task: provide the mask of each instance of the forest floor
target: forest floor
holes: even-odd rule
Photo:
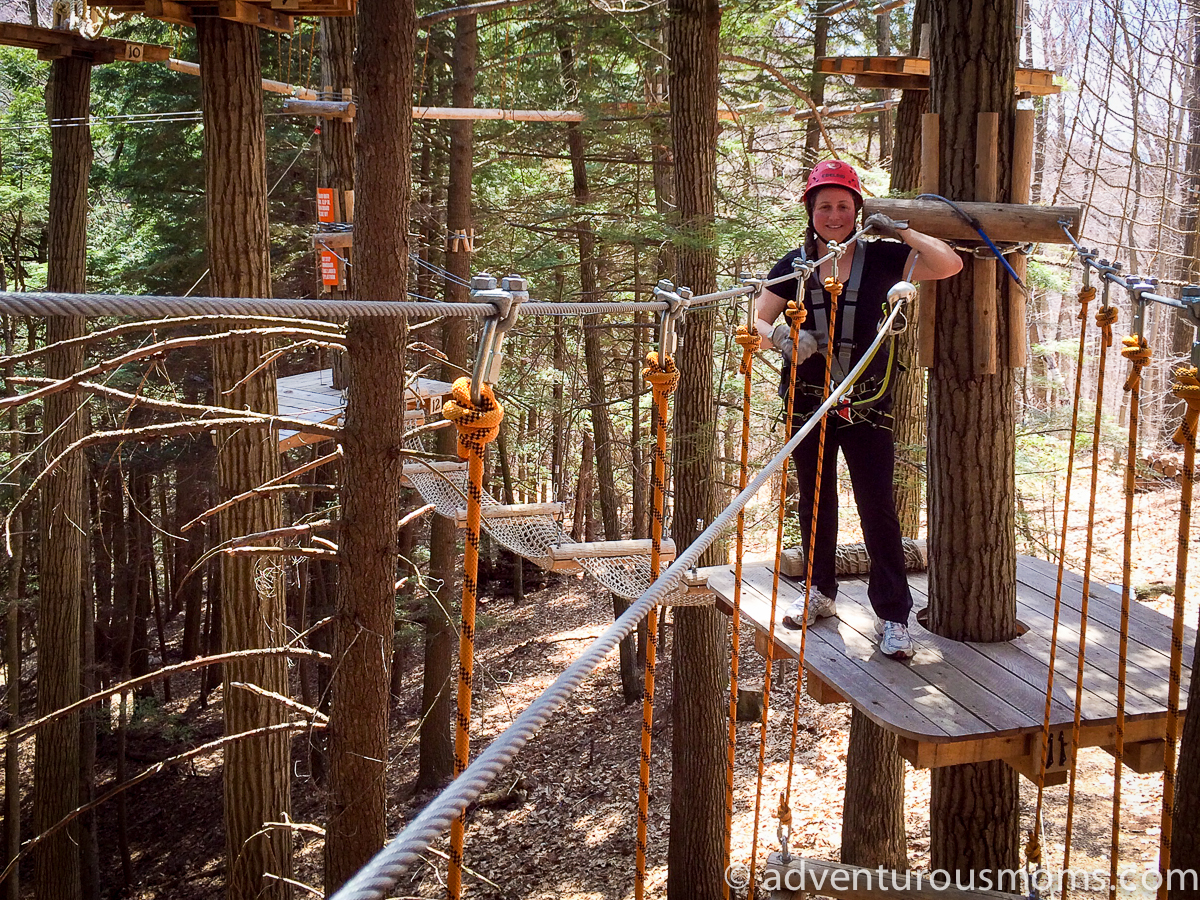
[[[633,897],[641,703],[624,704],[614,653],[494,783],[501,791],[523,777],[527,796],[514,808],[478,808],[470,815],[466,846],[466,895],[485,898],[560,898],[602,900]],[[494,738],[613,618],[608,596],[579,579],[553,581],[518,606],[509,598],[481,598],[473,730],[476,750]],[[128,801],[134,887],[120,892],[120,861],[114,849],[115,811],[103,815],[100,859],[107,897],[194,898],[222,896],[221,769],[216,756],[164,774],[130,792]],[[849,722],[847,705],[820,706],[802,693],[793,792],[793,851],[804,856],[838,859]],[[665,897],[671,754],[672,628],[668,618],[665,647],[660,645],[651,780],[647,895]],[[1112,815],[1113,759],[1100,749],[1081,752],[1071,869],[1107,872]],[[403,687],[393,709],[389,834],[398,831],[430,798],[413,794],[420,698],[420,654],[406,656]],[[1173,582],[1180,489],[1171,484],[1136,496],[1133,583]],[[1162,777],[1124,772],[1122,784],[1121,864],[1140,873],[1157,862]],[[758,857],[776,849],[774,806],[786,779],[795,668],[773,684]],[[181,743],[212,739],[220,734],[219,690],[207,711],[178,701],[130,744],[133,758],[151,761],[164,755],[165,732]],[[1124,501],[1118,474],[1103,472],[1099,494],[1093,580],[1120,584]],[[758,752],[758,725],[739,724],[732,858],[750,860]],[[929,869],[929,772],[906,768],[906,815],[910,866],[918,871]],[[324,821],[324,792],[310,774],[304,736],[294,742],[293,819],[318,824]],[[393,889],[393,897],[444,897],[445,839]],[[1046,834],[1052,868],[1061,865],[1067,787],[1047,788]],[[300,833],[293,878],[320,889],[323,842],[319,836]],[[1025,523],[1061,521],[1058,492],[1051,488],[1043,499],[1024,498]],[[742,655],[742,679],[762,684],[763,660],[751,650]],[[1084,528],[1072,528],[1068,556],[1072,570],[1082,572]],[[1021,779],[1022,834],[1027,833],[1035,800],[1035,787]],[[1165,594],[1143,602],[1169,616],[1173,599]],[[176,696],[195,697],[194,685],[177,683]],[[1073,506],[1086,516],[1087,499],[1078,488]],[[1189,600],[1186,622],[1197,623],[1197,603]],[[753,647],[751,629],[742,632],[742,648]]]

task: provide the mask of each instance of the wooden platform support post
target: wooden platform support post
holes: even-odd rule
[[[1031,109],[1018,109],[1015,114],[1013,142],[1011,185],[1011,199],[1014,204],[1028,204],[1031,199],[1032,177],[1032,161],[1036,113]],[[1008,335],[1006,360],[1005,364],[1012,368],[1024,368],[1027,360],[1026,299],[1025,291],[1010,279],[1007,284]],[[1027,267],[1026,254],[1018,252],[1011,255],[1008,260],[1022,282],[1026,283]]]
[[[995,375],[997,362],[997,286],[996,281],[997,261],[993,258],[975,259],[973,270],[974,302],[973,367],[976,374]],[[975,193],[977,202],[993,202],[997,201],[998,179],[998,151],[999,113],[983,112],[978,115],[975,174]]]
[[[940,118],[937,113],[925,113],[922,118],[922,136],[919,187],[919,193],[939,193]],[[934,362],[937,297],[937,282],[925,282],[920,285],[919,300],[919,364],[924,368],[931,368]]]

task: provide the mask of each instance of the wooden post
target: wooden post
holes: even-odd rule
[[[936,113],[925,113],[922,118],[922,135],[920,168],[918,188],[920,193],[939,193],[940,116]],[[935,281],[920,284],[918,313],[919,319],[919,342],[918,353],[920,365],[925,368],[933,367],[934,361],[937,294]]]
[[[996,259],[978,259],[973,260],[974,310],[974,325],[972,355],[975,374],[995,375],[997,363],[997,310]],[[976,201],[995,202],[997,197],[999,113],[985,112],[978,115],[977,130],[975,185]]]
[[[1015,114],[1012,161],[1011,192],[1011,202],[1018,204],[1029,204],[1031,197],[1032,164],[1035,124],[1035,111],[1031,109],[1018,109]],[[1010,280],[1007,285],[1008,343],[1006,365],[1015,368],[1024,368],[1027,361],[1026,298],[1025,292]],[[1010,255],[1010,263],[1022,282],[1026,283],[1027,267],[1027,258],[1022,252]]]

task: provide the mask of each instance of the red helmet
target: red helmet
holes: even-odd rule
[[[819,163],[814,167],[808,179],[802,199],[806,204],[819,188],[830,186],[840,187],[850,191],[855,197],[856,206],[861,206],[863,199],[859,177],[854,168],[847,163],[837,160],[827,160]]]

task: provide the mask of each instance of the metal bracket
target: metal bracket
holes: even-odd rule
[[[1126,278],[1126,287],[1130,294],[1133,311],[1131,330],[1140,340],[1143,336],[1145,312],[1146,305],[1149,301],[1143,298],[1143,294],[1152,293],[1157,285],[1157,279],[1132,274]]]
[[[1196,338],[1192,344],[1190,362],[1193,367],[1200,368],[1200,286],[1190,285],[1181,288],[1180,299],[1182,306],[1179,314],[1196,329]]]
[[[777,829],[777,836],[780,842],[781,848],[781,859],[784,864],[790,863],[791,858],[788,847],[790,836],[790,826],[780,822]]]
[[[1113,282],[1113,278],[1118,277],[1123,264],[1118,261],[1110,262],[1106,259],[1100,259],[1095,265],[1096,270],[1100,274],[1103,283],[1102,300],[1102,307],[1107,309],[1111,306],[1110,295],[1110,287]]]
[[[675,355],[678,337],[676,327],[678,320],[689,305],[694,292],[689,288],[683,287],[676,289],[671,281],[662,279],[652,292],[658,300],[668,303],[668,309],[662,312],[659,331],[659,365],[665,364],[667,358]]]
[[[744,275],[739,278],[740,283],[750,289],[747,294],[747,326],[752,333],[755,327],[756,311],[756,303],[763,290],[763,284],[766,280],[766,275],[759,273],[752,275]]]
[[[909,281],[899,281],[887,293],[887,302],[890,309],[912,303],[917,295],[917,288]],[[908,328],[908,317],[902,309],[893,321],[890,332],[893,336],[901,334]],[[881,330],[883,323],[881,320],[880,326]]]
[[[482,384],[493,384],[499,379],[502,362],[502,346],[504,337],[516,321],[521,303],[529,299],[527,280],[520,276],[513,274],[502,279],[500,288],[496,287],[496,279],[486,272],[473,277],[471,283],[471,296],[474,301],[492,303],[497,308],[497,315],[486,318],[478,345],[471,385],[471,399],[477,406],[482,400]]]

